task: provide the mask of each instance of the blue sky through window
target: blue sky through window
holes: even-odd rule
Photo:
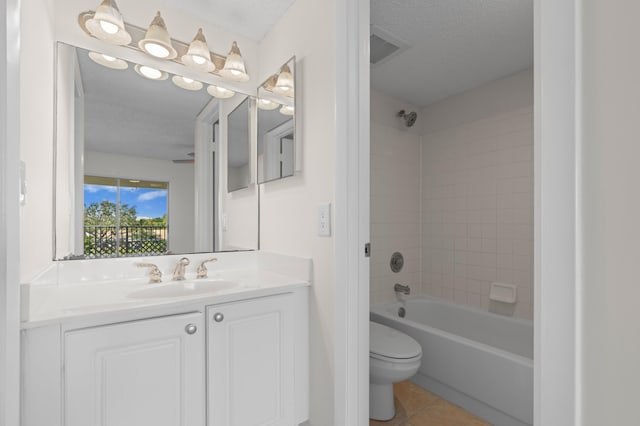
[[[120,201],[122,205],[126,204],[130,207],[136,207],[137,219],[148,218],[157,218],[167,214],[167,202],[168,190],[160,188],[120,186]],[[116,203],[118,186],[105,185],[90,183],[92,184],[85,183],[84,188],[84,202],[85,208],[92,203],[107,200]],[[123,180],[123,183],[128,181]]]

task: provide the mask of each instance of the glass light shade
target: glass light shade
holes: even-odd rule
[[[165,80],[168,78],[168,74],[165,72],[149,66],[137,64],[134,68],[137,73],[142,76],[148,79],[155,80]]]
[[[274,92],[289,97],[294,97],[294,81],[293,76],[289,67],[286,63],[281,68],[275,85],[273,89]]]
[[[108,55],[95,52],[89,52],[88,55],[94,62],[98,64],[112,69],[119,70],[124,70],[128,68],[128,63],[121,59],[113,57]]]
[[[262,110],[273,110],[281,106],[279,103],[272,101],[268,99],[264,99],[260,98],[257,102],[257,107]]]
[[[212,96],[221,99],[227,99],[233,97],[235,94],[235,92],[229,89],[222,87],[214,85],[209,85],[207,89],[207,92]]]
[[[197,91],[202,89],[203,85],[200,81],[198,81],[185,77],[176,75],[172,77],[172,82],[177,86],[183,89],[193,91]]]
[[[131,41],[131,36],[126,30],[122,16],[114,0],[104,0],[96,10],[95,14],[85,22],[86,29],[96,38],[118,45],[128,45]]]
[[[236,42],[234,41],[231,49],[226,59],[225,64],[222,70],[220,70],[219,74],[224,77],[236,81],[249,81],[249,75],[247,74],[244,62]]]
[[[211,60],[210,52],[201,27],[189,46],[188,51],[181,59],[182,63],[198,71],[211,72],[215,70],[215,66]]]
[[[281,114],[289,116],[293,116],[295,111],[294,107],[292,106],[287,105],[283,105],[281,109],[279,111]]]
[[[177,51],[173,48],[170,36],[165,23],[159,11],[151,23],[145,35],[144,39],[140,40],[138,44],[139,48],[148,54],[157,58],[164,59],[173,59],[177,57]]]

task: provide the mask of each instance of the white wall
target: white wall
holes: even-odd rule
[[[20,112],[21,134],[20,155],[26,166],[26,178],[28,186],[27,204],[21,208],[21,281],[25,282],[34,276],[48,265],[52,258],[53,234],[53,183],[54,97],[54,38],[53,17],[55,8],[53,0],[35,0],[22,3],[21,20],[21,107]]]
[[[218,170],[219,190],[218,217],[222,224],[219,228],[219,250],[258,249],[259,226],[258,222],[259,208],[258,189],[256,183],[256,167],[244,166],[240,168],[228,168],[229,151],[228,138],[228,123],[227,118],[246,97],[237,95],[231,98],[220,101],[220,148],[219,152],[220,160]],[[256,122],[255,103],[249,99],[249,127],[248,135],[254,135],[256,131]],[[249,148],[249,164],[255,165],[257,148],[255,144]],[[229,182],[233,185],[239,183],[247,187],[228,193]]]
[[[335,5],[333,1],[297,0],[260,43],[260,80],[266,79],[293,55],[297,56],[298,85],[296,89],[300,101],[297,105],[297,136],[302,142],[302,170],[291,177],[261,185],[260,200],[260,219],[261,249],[281,253],[313,258],[313,283],[310,300],[311,390],[311,425],[333,425],[334,321],[334,256],[333,237],[317,237],[316,208],[321,203],[334,203],[335,149],[335,101],[336,93],[335,58],[336,28]]]
[[[532,319],[533,297],[533,178],[533,112],[532,108],[533,82],[532,70],[528,70],[453,97],[424,109],[420,115],[425,117],[422,156],[422,267],[423,293],[487,310],[506,308],[490,306],[489,297],[490,284],[495,281],[517,285],[518,295],[513,315],[528,319]]]
[[[0,426],[16,426],[20,420],[20,302],[19,273],[19,198],[18,189],[20,110],[19,51],[20,47],[19,26],[19,19],[11,19],[18,16],[20,1],[10,0],[0,4],[0,93],[4,94],[0,98]]]
[[[402,120],[395,115],[402,109],[419,112],[419,108],[371,90],[371,172],[371,220],[370,304],[394,301],[396,297],[393,289],[394,283],[409,284],[414,294],[421,293],[420,204],[420,187],[421,117],[412,128],[407,128]],[[397,251],[402,252],[404,259],[404,268],[398,273],[392,272],[390,268],[391,255]]]
[[[192,164],[176,164],[171,161],[104,153],[93,151],[85,151],[85,174],[93,176],[136,179],[164,182],[169,182],[168,206],[169,250],[175,253],[190,253],[194,251],[195,244],[194,213],[194,169]]]
[[[579,207],[582,217],[581,231],[583,235],[581,268],[583,300],[582,310],[583,352],[581,414],[584,426],[638,424],[637,398],[640,375],[640,291],[638,265],[640,257],[640,199],[638,195],[640,146],[640,86],[638,82],[640,63],[637,46],[640,35],[637,19],[640,14],[640,3],[621,0],[611,0],[606,2],[583,1],[583,60],[580,65],[583,73],[582,89],[583,95],[581,181],[582,203]]]
[[[97,3],[93,0],[32,0],[22,4],[21,23],[22,27],[21,74],[21,157],[26,162],[29,193],[28,204],[21,209],[21,282],[27,282],[49,265],[53,256],[53,187],[54,101],[54,50],[56,41],[61,41],[85,48],[103,51],[127,59],[167,68],[185,70],[176,64],[159,61],[124,47],[110,45],[85,35],[76,23],[79,12],[95,9]],[[198,27],[202,26],[212,50],[226,55],[233,40],[237,40],[252,79],[246,83],[234,83],[229,86],[248,92],[255,90],[258,64],[257,43],[243,37],[222,30],[207,23],[200,17],[185,14],[162,4],[161,10],[173,37],[187,42],[192,39]],[[148,25],[155,14],[157,6],[134,0],[121,0],[117,3],[127,22],[143,27]],[[187,71],[182,74],[198,78]]]

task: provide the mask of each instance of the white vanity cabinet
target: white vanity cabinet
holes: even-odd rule
[[[294,425],[295,408],[294,385],[295,362],[294,335],[294,294],[289,293],[217,305],[207,306],[208,426],[253,426],[272,425],[285,426]]]
[[[193,313],[84,329],[67,332],[64,337],[64,414],[66,426],[151,426],[204,426],[205,422],[205,330],[202,312]]]
[[[22,333],[22,426],[295,426],[309,419],[309,384],[308,287],[300,286],[280,291],[259,292],[219,302],[213,298],[191,301],[182,305],[153,310],[146,319],[140,311],[133,316],[122,313],[102,314],[97,318],[62,322],[24,329]]]

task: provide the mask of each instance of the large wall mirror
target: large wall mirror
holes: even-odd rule
[[[240,153],[227,147],[226,134],[244,131],[246,135],[256,134],[249,129],[250,120],[236,123],[229,113],[242,97],[248,114],[254,101],[243,93],[227,99],[213,97],[203,83],[72,46],[59,43],[57,52],[55,202],[55,259],[98,258],[254,249],[258,249],[258,196],[248,179],[243,180],[245,189],[242,197],[233,197],[225,190],[230,179],[227,168],[240,166],[240,155],[245,163],[240,168],[250,169],[249,148]],[[228,132],[226,127],[232,124],[234,131]]]
[[[281,66],[279,70],[268,78],[258,89],[257,112],[257,164],[258,182],[262,183],[293,176],[296,168],[296,146],[299,142],[296,137],[295,78],[295,57]]]

